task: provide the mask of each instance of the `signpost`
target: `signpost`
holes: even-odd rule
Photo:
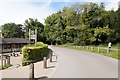
[[[31,41],[31,39],[35,40],[35,44],[36,46],[37,38],[37,29],[33,30],[29,29],[29,41]]]
[[[31,39],[35,40],[35,46],[37,42],[37,29],[33,30],[29,29],[29,39],[30,43],[29,44],[31,43]],[[30,65],[30,71],[29,76],[30,80],[33,80],[34,78],[34,65],[33,61]]]

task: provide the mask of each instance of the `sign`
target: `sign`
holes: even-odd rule
[[[29,28],[29,40],[30,42],[32,38],[33,39],[35,40],[35,45],[37,41],[37,29],[33,30],[30,30]]]
[[[30,38],[32,39],[36,39],[36,35],[31,35]]]

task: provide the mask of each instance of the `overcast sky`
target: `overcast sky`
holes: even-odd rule
[[[110,10],[112,9],[117,10],[118,8],[118,4],[119,0],[18,0],[20,1],[14,0],[0,0],[0,25],[4,25],[2,24],[7,23],[13,22],[17,24],[23,24],[26,19],[31,18],[36,18],[42,23],[44,23],[44,20],[45,18],[53,13],[57,12],[57,11],[62,9],[62,8],[66,6],[70,6],[76,2],[83,2],[81,3],[86,2],[105,2],[105,8],[106,10]]]

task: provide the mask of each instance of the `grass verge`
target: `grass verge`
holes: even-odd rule
[[[80,46],[66,45],[59,45],[59,47],[64,47],[72,49],[85,51],[90,52],[97,54],[99,54],[110,57],[120,60],[119,54],[120,56],[120,50],[119,49],[117,50],[110,50],[109,54],[107,51],[108,50],[104,48],[100,48],[99,46],[99,48],[95,46]]]

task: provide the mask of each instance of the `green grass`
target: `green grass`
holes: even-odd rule
[[[0,71],[1,70],[3,70],[8,68],[12,66],[12,64],[7,64],[3,66],[3,67],[2,69],[0,65]]]
[[[110,53],[107,53],[107,50],[103,48],[100,48],[100,52],[98,52],[98,47],[93,46],[95,47],[93,48],[91,48],[91,46],[86,47],[88,46],[81,47],[83,46],[79,47],[78,46],[76,47],[72,45],[63,45],[60,47],[66,47],[67,48],[79,50],[86,51],[94,53],[99,54],[110,57],[120,60],[120,57],[117,55],[120,55],[120,53],[118,53],[118,50],[111,50]]]
[[[102,44],[98,46],[100,47],[107,48],[109,46],[107,44],[103,44],[105,45]],[[113,43],[112,48],[118,49],[118,44],[114,44]]]

